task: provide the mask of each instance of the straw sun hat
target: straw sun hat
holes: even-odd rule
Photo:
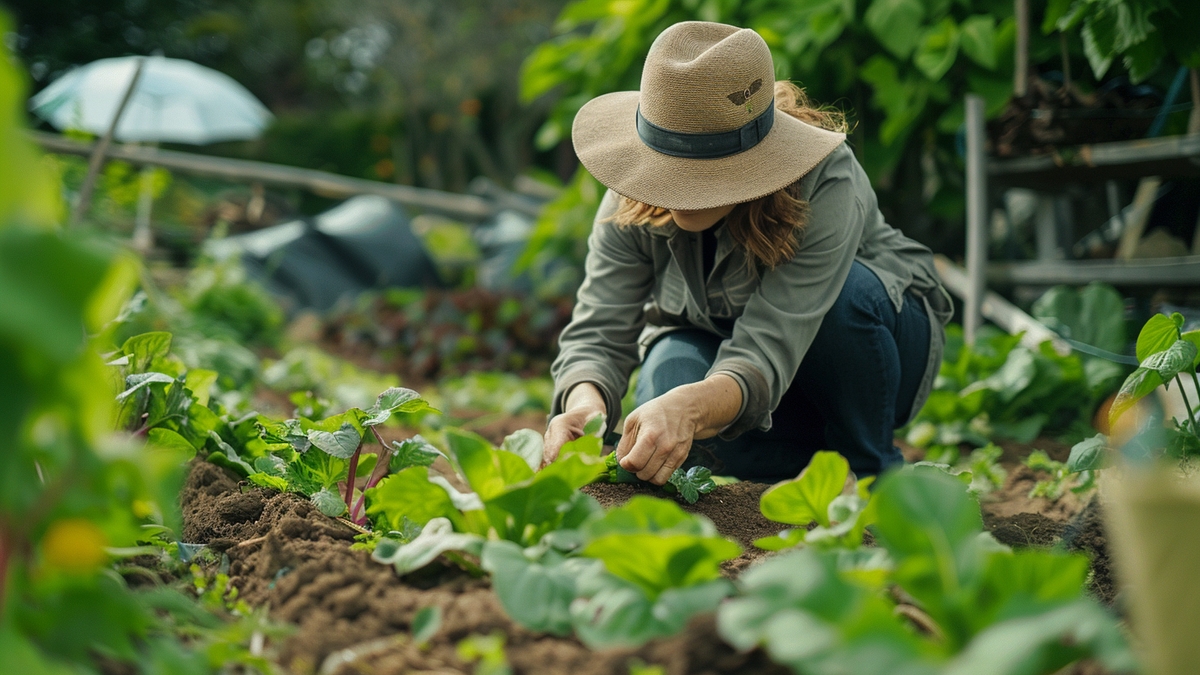
[[[653,42],[644,65],[639,91],[609,93],[591,100],[577,113],[572,130],[573,145],[581,162],[596,179],[620,195],[658,207],[682,210],[697,210],[750,201],[781,190],[802,177],[841,144],[846,135],[812,126],[774,109],[774,70],[769,47],[755,31],[718,23],[682,22],[669,27]]]

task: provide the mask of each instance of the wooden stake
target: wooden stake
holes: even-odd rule
[[[1029,41],[1029,5],[1028,0],[1014,0],[1014,12],[1016,20],[1016,34],[1014,80],[1014,97],[1019,98],[1025,96],[1028,90],[1028,63]]]
[[[145,63],[145,58],[139,58],[134,73],[105,134],[95,148],[89,161],[89,166],[71,217],[70,225],[77,225],[84,217],[89,207],[97,176],[104,162],[105,155],[112,141],[117,127],[140,79]]]

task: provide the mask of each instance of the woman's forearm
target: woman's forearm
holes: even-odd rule
[[[701,381],[677,387],[666,394],[672,406],[678,405],[682,413],[692,418],[697,426],[693,436],[696,440],[711,438],[735,420],[741,408],[742,398],[741,388],[735,378],[723,373],[717,373]]]
[[[607,413],[605,399],[599,388],[590,382],[582,382],[571,389],[564,403],[564,411],[583,409],[593,412]]]

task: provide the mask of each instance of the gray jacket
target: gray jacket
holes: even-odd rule
[[[589,241],[585,280],[579,290],[572,320],[559,337],[560,353],[551,367],[556,387],[552,416],[562,411],[566,396],[574,385],[590,381],[602,391],[609,413],[609,431],[615,426],[631,372],[640,363],[643,349],[664,332],[685,327],[704,329],[724,338],[709,374],[724,372],[734,377],[742,391],[742,410],[720,436],[729,439],[751,429],[769,430],[772,413],[787,390],[824,317],[839,294],[854,260],[859,260],[879,277],[898,311],[915,296],[925,303],[931,323],[931,345],[925,373],[909,419],[926,400],[938,370],[944,342],[944,327],[952,313],[952,304],[936,273],[930,251],[887,224],[878,209],[877,198],[865,174],[850,148],[844,143],[801,179],[801,197],[809,203],[807,223],[794,258],[772,269],[747,264],[745,251],[732,240],[725,228],[718,229],[716,259],[710,279],[704,281],[700,235],[680,229],[676,225],[619,227],[605,221],[615,210],[618,198],[610,191],[600,205]],[[720,328],[712,319],[734,319],[731,332]]]

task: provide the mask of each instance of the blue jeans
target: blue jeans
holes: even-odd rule
[[[893,444],[894,430],[906,422],[926,368],[930,342],[930,325],[922,299],[908,295],[898,313],[880,281],[867,267],[856,261],[835,303],[826,315],[790,386],[773,414],[773,427],[768,431],[749,431],[730,441],[716,438],[695,442],[687,465],[701,464],[721,475],[731,475],[746,480],[776,481],[795,477],[820,449],[834,450],[845,456],[857,476],[873,475],[904,462],[899,450]],[[688,329],[666,334],[649,347],[634,393],[638,406],[678,386],[702,380],[713,363],[722,339],[704,330]]]

